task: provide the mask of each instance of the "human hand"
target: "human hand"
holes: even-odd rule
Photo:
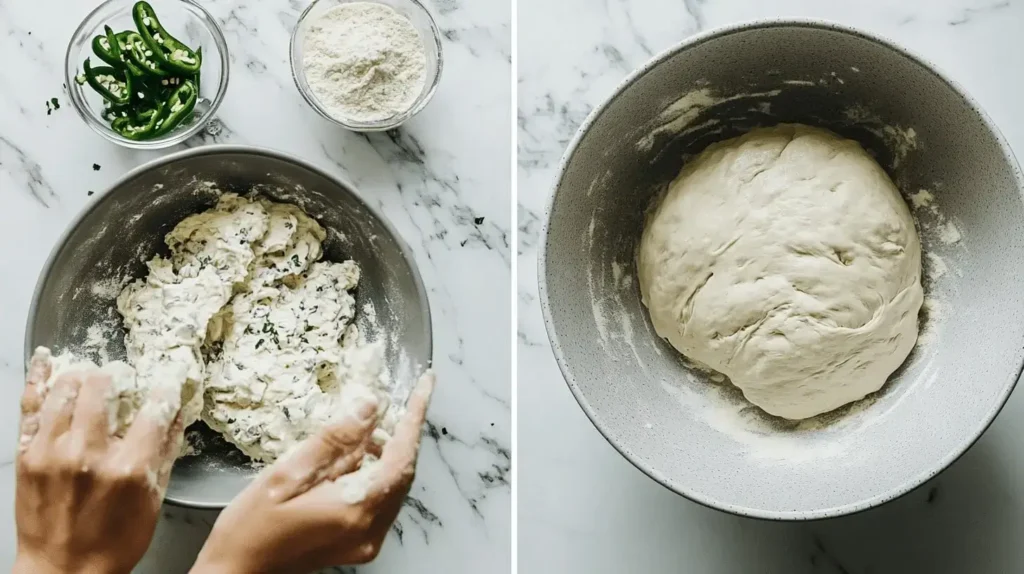
[[[138,563],[150,543],[174,458],[180,450],[183,435],[180,418],[166,408],[175,401],[150,400],[138,414],[122,440],[111,436],[107,401],[112,379],[98,370],[61,374],[51,388],[46,389],[51,370],[49,354],[32,356],[22,402],[21,434],[17,456],[16,515],[18,541],[14,573],[128,573]]]
[[[362,403],[356,414],[326,428],[303,443],[291,454],[281,459],[260,474],[220,515],[193,569],[197,573],[258,573],[312,571],[326,566],[367,563],[377,556],[386,535],[397,516],[413,481],[422,428],[435,379],[429,371],[420,378],[407,403],[407,411],[396,427],[392,437],[379,453],[380,460],[360,467],[364,454],[375,450],[370,438],[376,423],[376,404],[372,401]]]

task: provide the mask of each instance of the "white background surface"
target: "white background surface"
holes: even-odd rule
[[[875,510],[846,518],[803,524],[769,523],[734,517],[698,506],[660,487],[623,459],[603,439],[577,405],[559,373],[548,344],[537,299],[536,255],[539,235],[558,160],[581,121],[632,69],[690,34],[716,26],[766,17],[792,16],[825,18],[888,36],[933,61],[976,97],[1017,151],[1024,149],[1024,109],[1021,97],[1024,49],[1024,3],[1013,0],[956,0],[887,2],[883,0],[644,0],[519,0],[518,116],[519,160],[518,330],[519,356],[518,526],[520,571],[535,574],[566,572],[764,574],[998,573],[1024,571],[1024,463],[1020,437],[1024,435],[1024,396],[1018,391],[984,438],[947,472],[900,500]]]
[[[288,63],[288,39],[306,0],[199,0],[222,24],[231,53],[231,78],[228,95],[218,114],[223,126],[219,135],[190,139],[188,146],[216,143],[253,144],[292,153],[354,183],[365,199],[380,207],[412,247],[429,293],[434,323],[434,359],[439,378],[411,500],[398,519],[402,536],[393,531],[378,562],[359,571],[465,573],[507,571],[510,560],[510,263],[510,3],[506,0],[427,0],[444,34],[445,71],[433,103],[397,133],[363,137],[334,127],[309,110],[294,86]],[[70,219],[88,203],[88,190],[102,190],[125,172],[161,154],[124,151],[94,134],[76,114],[62,90],[64,51],[75,27],[98,2],[77,0],[0,0],[0,225],[0,504],[0,570],[8,568],[14,557],[13,458],[23,366],[23,333],[32,290],[47,254]],[[216,514],[168,507],[140,572],[166,574],[187,571]],[[47,116],[45,101],[58,96],[62,108]]]

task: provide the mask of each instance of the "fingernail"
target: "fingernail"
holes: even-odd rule
[[[428,370],[422,375],[421,379],[421,383],[423,391],[428,395],[433,392],[436,384],[436,375],[432,370]]]

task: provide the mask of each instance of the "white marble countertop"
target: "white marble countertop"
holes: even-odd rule
[[[378,561],[360,572],[436,572],[470,574],[507,571],[510,558],[510,263],[510,11],[508,1],[427,0],[444,34],[445,71],[433,103],[398,132],[365,137],[331,126],[308,108],[294,87],[288,65],[288,39],[305,1],[200,0],[222,23],[231,53],[231,84],[220,113],[221,133],[190,139],[190,147],[214,142],[260,145],[297,155],[355,183],[364,198],[378,205],[412,247],[429,293],[434,323],[434,359],[439,381],[411,497]],[[14,561],[13,458],[23,366],[23,332],[32,291],[45,258],[69,220],[87,204],[89,190],[101,190],[127,171],[161,154],[123,150],[95,135],[75,113],[62,89],[64,52],[73,30],[97,2],[4,0],[0,4],[0,161],[0,257],[5,269],[0,289],[0,377],[0,537],[0,570]],[[138,572],[168,574],[187,571],[216,514],[166,507],[154,541]],[[60,109],[47,114],[47,99],[58,97]]]
[[[699,506],[669,492],[637,470],[608,445],[579,408],[560,375],[548,344],[537,299],[536,253],[544,214],[558,160],[579,124],[626,74],[656,53],[697,31],[740,21],[779,16],[817,17],[852,25],[890,37],[925,56],[965,86],[1001,128],[1019,155],[1024,148],[1024,108],[1021,104],[1024,44],[1024,3],[1013,0],[822,1],[818,0],[605,0],[519,0],[519,115],[518,378],[519,439],[517,444],[519,567],[525,573],[579,572],[833,574],[1024,572],[1024,442],[1024,393],[1018,391],[982,440],[946,472],[897,502],[852,517],[802,524],[772,523],[739,518]]]

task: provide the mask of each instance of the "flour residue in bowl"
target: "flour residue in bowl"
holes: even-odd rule
[[[843,112],[846,119],[851,125],[855,125],[867,130],[882,141],[892,156],[891,169],[897,170],[909,154],[917,150],[919,145],[916,130],[912,127],[908,127],[890,124],[883,120],[878,114],[861,104],[856,104],[846,108]]]
[[[697,365],[685,373],[684,380],[670,381],[663,379],[659,382],[662,390],[678,404],[685,416],[701,422],[739,446],[743,455],[756,464],[771,465],[798,465],[822,459],[838,459],[839,464],[857,466],[866,454],[856,447],[857,436],[883,420],[912,394],[912,388],[902,389],[890,399],[881,400],[888,393],[886,388],[833,411],[808,419],[793,421],[771,416],[746,401],[739,389],[719,377],[716,383],[711,381],[712,377]],[[935,380],[935,376],[926,376],[914,381],[914,385],[930,386]]]
[[[932,252],[927,252],[925,255],[928,262],[928,268],[926,272],[927,276],[933,281],[941,278],[948,273],[949,269],[944,260],[938,255]]]
[[[637,346],[632,316],[627,307],[627,302],[635,291],[632,261],[612,261],[608,269],[595,269],[593,265],[587,268],[587,282],[589,299],[598,334],[598,344],[612,361],[618,362],[622,352],[627,350],[632,355],[640,369],[646,375],[650,374]],[[592,217],[584,241],[587,251],[595,248],[596,217]],[[645,341],[660,355],[654,334],[644,322],[647,332],[647,337],[640,340]],[[605,293],[604,297],[598,293]]]
[[[909,361],[916,360],[927,351],[937,338],[951,305],[949,298],[957,293],[957,282],[953,279],[964,276],[958,260],[965,254],[963,248],[957,248],[963,237],[958,225],[943,212],[932,189],[920,188],[907,196],[921,238],[924,255],[922,263],[926,287],[926,296],[921,312],[920,327],[916,351]],[[935,189],[941,189],[941,184],[937,184]]]
[[[935,199],[933,192],[927,189],[920,189],[909,196],[911,208],[918,223],[920,232],[924,235],[924,239],[932,239],[946,246],[951,246],[960,242],[963,237],[959,227],[953,219],[946,216],[941,210]]]
[[[123,279],[119,280],[114,277],[107,277],[91,283],[90,292],[92,296],[100,300],[107,301],[114,301],[125,285],[129,282],[130,278],[126,277]]]
[[[726,96],[716,96],[709,87],[701,87],[687,93],[667,106],[658,116],[653,125],[645,128],[647,132],[636,143],[637,151],[648,152],[653,149],[659,137],[667,135],[678,136],[717,125],[721,121],[713,118],[696,125],[691,125],[705,110],[724,103],[742,100],[751,100],[751,105],[763,110],[763,105],[771,105],[766,101],[761,101],[781,94],[781,89],[747,93],[739,93]]]
[[[688,415],[702,422],[742,446],[744,453],[753,460],[768,463],[786,462],[792,464],[799,464],[817,459],[838,457],[847,454],[848,449],[843,443],[821,437],[810,441],[799,435],[801,430],[805,431],[814,430],[815,423],[808,421],[802,430],[799,425],[793,425],[782,433],[779,427],[766,422],[767,416],[721,384],[712,384],[693,374],[689,374],[687,384],[673,384],[663,380],[661,384],[663,390],[673,398]]]
[[[122,333],[118,320],[113,320],[106,320],[91,325],[86,329],[86,333],[80,344],[74,346],[67,350],[78,357],[92,357],[103,365],[112,361],[108,347],[110,342]]]

